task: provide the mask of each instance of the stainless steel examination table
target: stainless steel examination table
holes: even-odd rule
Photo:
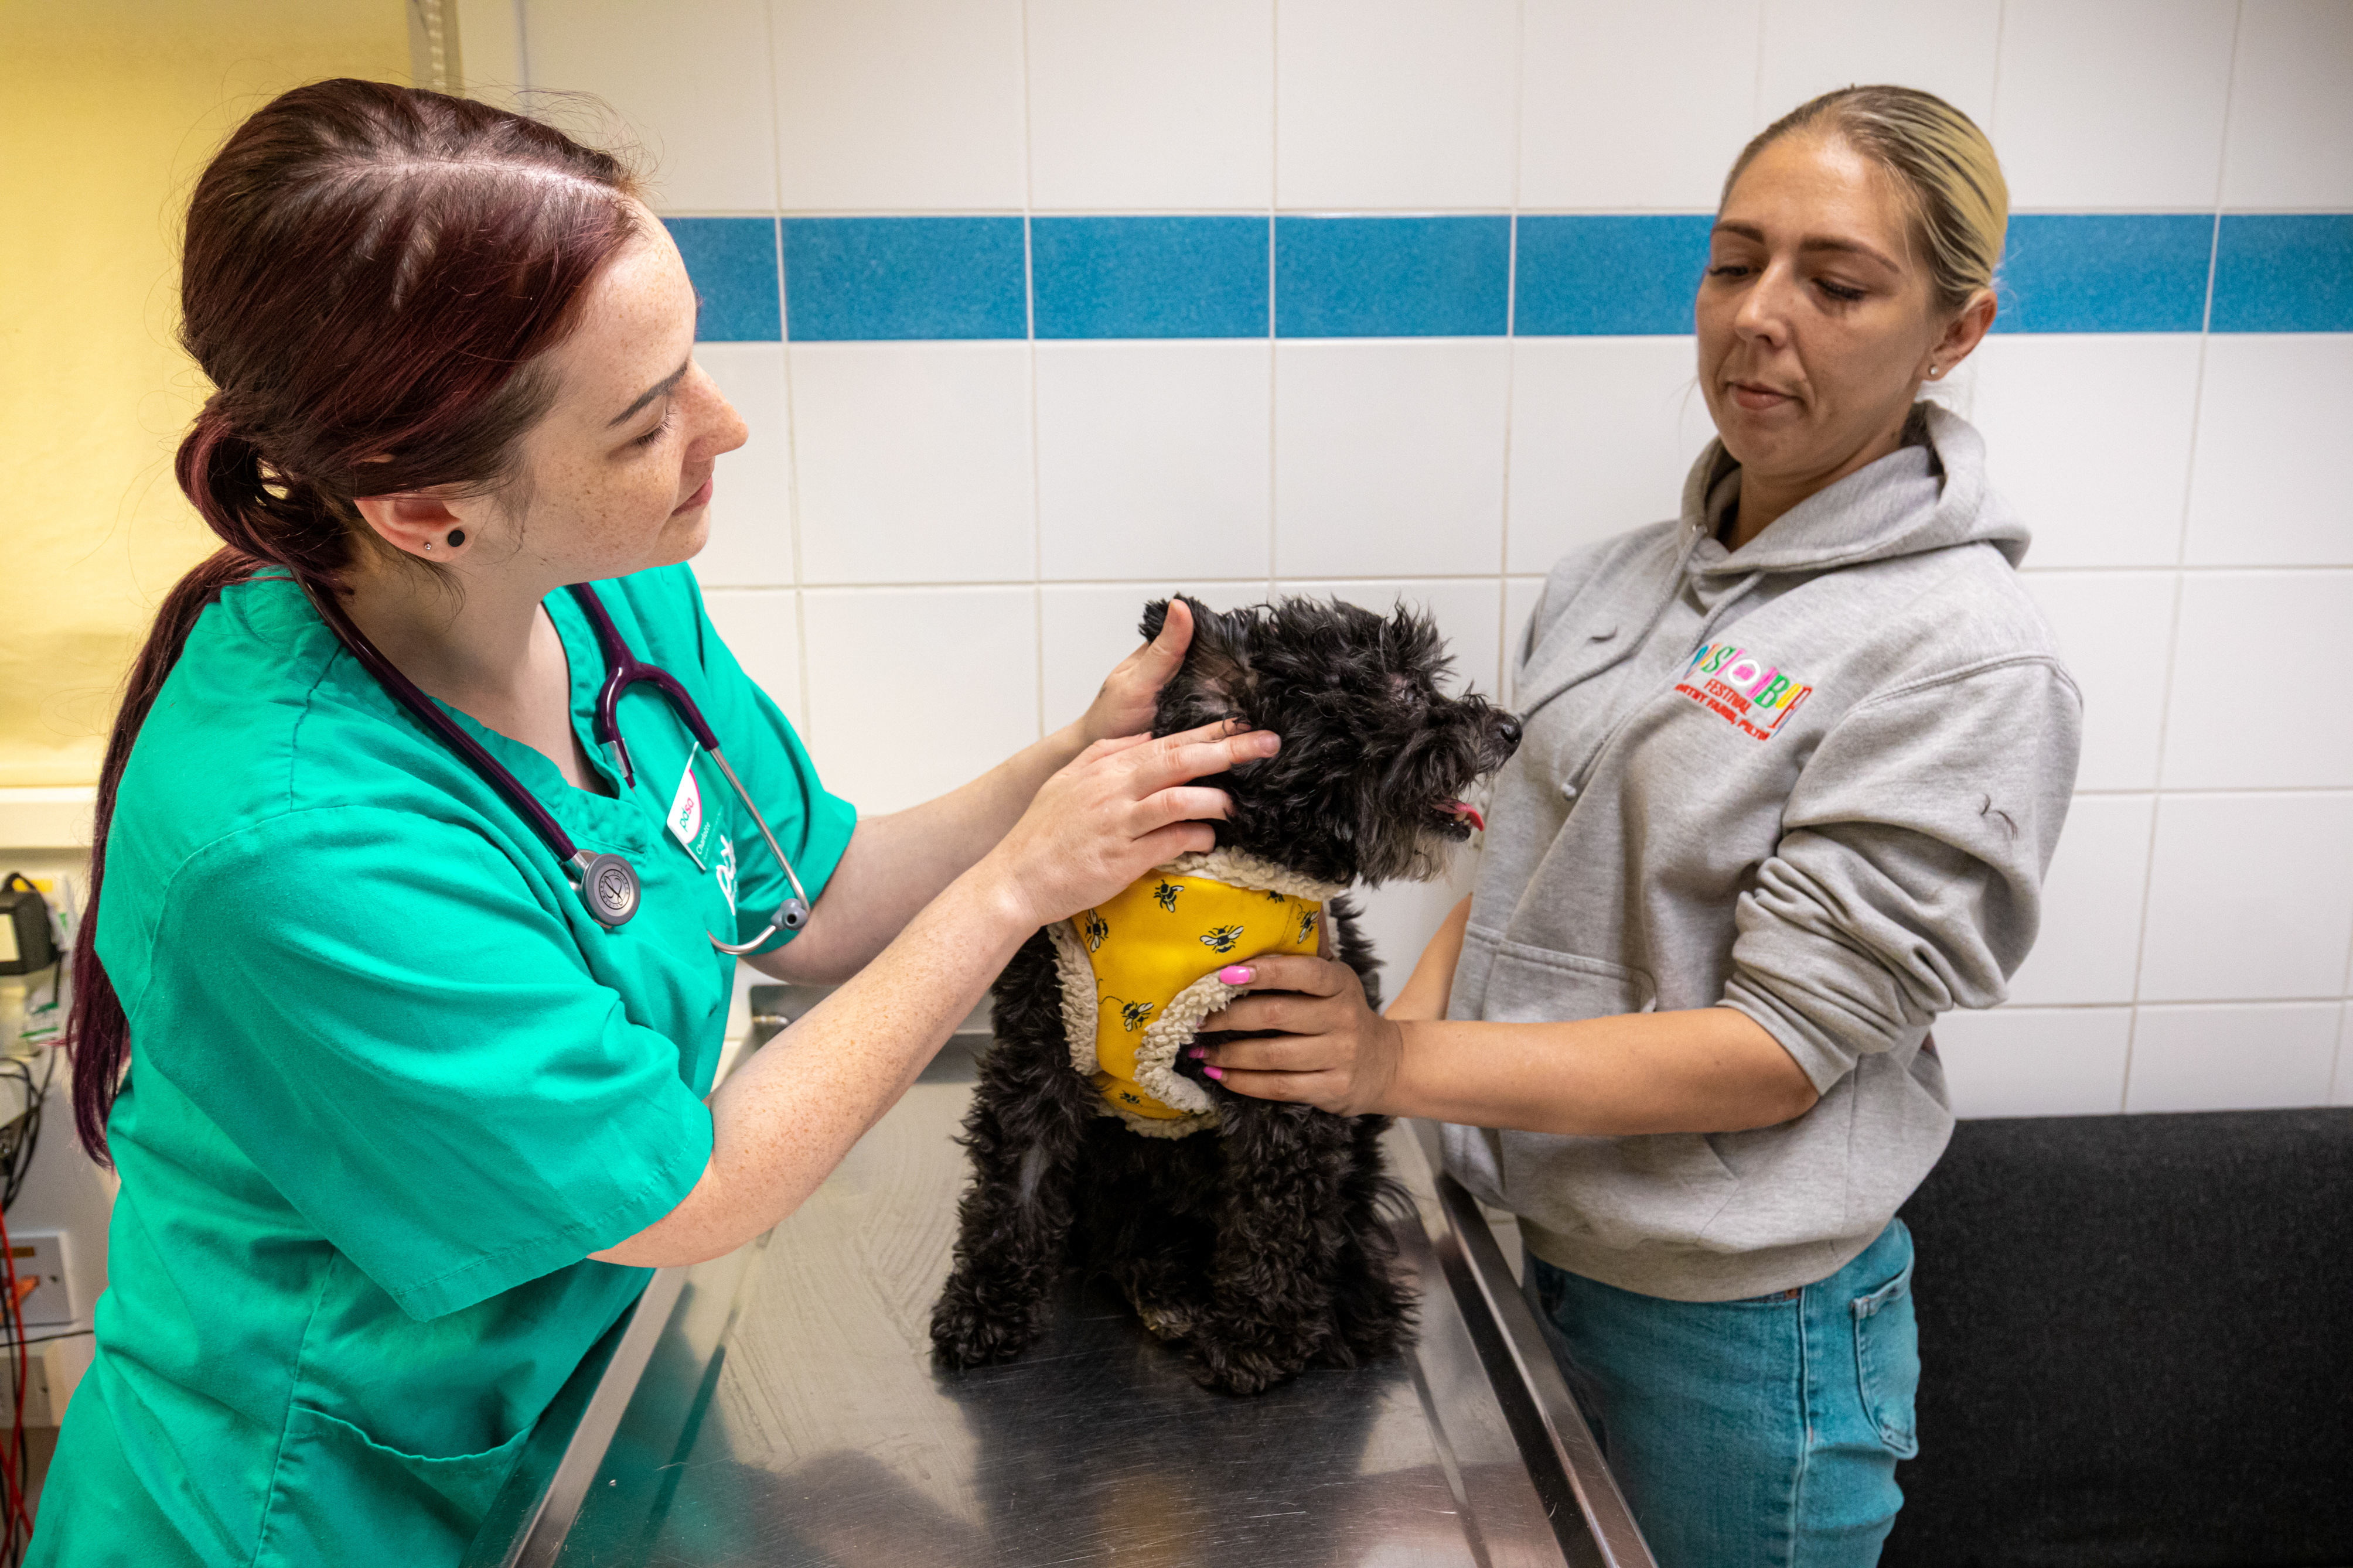
[[[1315,1370],[1251,1400],[1208,1393],[1189,1381],[1181,1352],[1148,1338],[1123,1302],[1099,1286],[1069,1286],[1045,1338],[1016,1363],[956,1374],[934,1367],[926,1324],[948,1264],[965,1160],[955,1142],[987,1029],[977,1016],[808,1201],[767,1236],[722,1260],[658,1272],[637,1307],[593,1352],[541,1423],[467,1559],[469,1567],[711,1564],[1012,1568],[1099,1562],[1189,1564],[1651,1568],[1651,1563],[1475,1202],[1435,1169],[1428,1128],[1402,1125],[1390,1134],[1390,1162],[1417,1201],[1399,1226],[1403,1257],[1420,1282],[1422,1332],[1409,1355],[1352,1371]],[[763,1012],[800,1011],[783,987],[754,993]]]

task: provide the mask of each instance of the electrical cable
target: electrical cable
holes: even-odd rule
[[[30,1449],[24,1417],[33,1345],[88,1333],[92,1330],[66,1330],[37,1337],[30,1334],[22,1314],[23,1299],[37,1283],[20,1289],[5,1215],[14,1206],[29,1174],[38,1145],[44,1107],[56,1073],[59,1045],[53,1040],[42,1049],[42,1070],[37,1082],[28,1059],[12,1055],[0,1059],[0,1079],[13,1078],[24,1088],[24,1111],[0,1131],[0,1355],[8,1359],[14,1373],[14,1397],[7,1444],[0,1452],[0,1484],[5,1512],[0,1519],[0,1568],[17,1568],[28,1552],[34,1525],[29,1501],[32,1485]],[[49,973],[51,1006],[61,1009],[64,996],[67,944],[60,943]]]
[[[0,1131],[0,1355],[5,1355],[14,1374],[10,1427],[5,1447],[0,1450],[0,1491],[5,1491],[5,1515],[0,1515],[0,1566],[16,1568],[28,1552],[33,1525],[29,1503],[32,1482],[30,1447],[24,1419],[33,1344],[69,1334],[32,1337],[22,1317],[23,1296],[15,1265],[15,1247],[6,1228],[5,1211],[14,1205],[28,1175],[38,1143],[43,1106],[55,1077],[57,1051],[47,1049],[38,1080],[25,1059],[12,1057],[0,1061],[0,1079],[13,1078],[23,1087],[25,1110]],[[61,963],[55,974],[62,980]]]
[[[24,1402],[29,1370],[14,1259],[14,1247],[7,1232],[4,1212],[0,1212],[0,1287],[5,1293],[0,1300],[0,1327],[5,1327],[14,1336],[14,1396],[11,1431],[6,1453],[0,1457],[0,1475],[5,1475],[7,1510],[4,1531],[0,1529],[0,1561],[12,1565],[20,1563],[28,1547],[33,1526],[25,1500],[30,1479],[29,1458],[24,1426]]]

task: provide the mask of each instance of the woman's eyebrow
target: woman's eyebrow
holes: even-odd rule
[[[1854,240],[1832,237],[1810,237],[1799,243],[1799,253],[1827,252],[1856,255],[1877,262],[1894,270],[1901,270],[1897,264],[1877,249]],[[1719,221],[1713,227],[1711,234],[1729,234],[1761,245],[1768,242],[1762,228],[1755,225],[1738,221]]]
[[[1824,252],[1856,255],[1877,262],[1892,270],[1900,270],[1897,264],[1877,249],[1854,240],[1818,236],[1802,240],[1799,247],[1801,253]]]
[[[608,428],[618,426],[627,421],[658,397],[670,393],[686,373],[691,362],[690,354],[689,360],[683,363],[668,376],[649,387],[630,405],[608,423]]]

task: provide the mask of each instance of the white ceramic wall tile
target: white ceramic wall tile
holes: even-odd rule
[[[1497,656],[1502,632],[1502,596],[1494,578],[1461,580],[1279,580],[1275,587],[1278,594],[1335,598],[1387,615],[1401,601],[1415,605],[1430,614],[1453,658],[1451,689],[1472,688],[1493,700],[1498,692]]]
[[[1031,0],[1028,12],[1029,119],[1033,203],[1039,208],[1166,211],[1197,208],[1265,208],[1271,201],[1273,129],[1273,0],[1201,0],[1176,9],[1155,0]]]
[[[2353,1105],[2353,1002],[2348,1002],[2342,1006],[2336,1061],[2332,1073],[2331,1105]]]
[[[709,540],[695,562],[696,575],[708,586],[752,586],[791,584],[794,580],[791,525],[790,426],[785,373],[785,349],[782,343],[723,342],[697,344],[695,358],[746,423],[746,445],[720,458],[714,479]]]
[[[1166,583],[1049,583],[1038,592],[1038,636],[1045,660],[1045,727],[1057,730],[1084,712],[1113,667],[1136,650],[1136,631],[1147,603],[1178,592],[1195,597],[1211,609],[1238,609],[1266,598],[1266,577],[1242,583],[1209,583],[1174,577]]]
[[[2208,338],[2185,556],[2193,564],[2353,564],[2353,497],[2321,454],[2340,449],[2353,421],[2353,333],[2218,334]]]
[[[2132,1011],[2126,1008],[2003,1008],[1990,1012],[1957,1012],[1939,1016],[1933,1028],[1956,1115],[1963,1118],[2113,1114],[2122,1110]]]
[[[1205,573],[1224,576],[1266,575],[1270,569],[1271,346],[1266,340],[1039,342],[1036,350],[1040,559],[1044,577],[1051,579],[1157,579]]]
[[[1138,627],[1145,603],[1182,592],[1215,610],[1227,610],[1262,601],[1267,596],[1267,581],[1212,582],[1177,578],[1164,583],[1124,584],[1047,584],[1039,590],[1039,621],[1043,666],[1044,724],[1052,731],[1083,714],[1112,669],[1139,646]]]
[[[1276,350],[1276,569],[1282,576],[1419,576],[1493,573],[1500,567],[1509,347],[1505,339],[1281,342]]]
[[[1512,577],[1505,580],[1501,682],[1507,706],[1516,701],[1516,670],[1530,617],[1542,593],[1545,579],[1538,577]]]
[[[1987,338],[1966,363],[1974,370],[1971,417],[1986,439],[1989,479],[2020,510],[2033,532],[2029,566],[2168,565],[2178,562],[2197,414],[2200,337],[2184,334],[2007,334]]]
[[[1762,0],[1658,0],[1638,6],[1601,0],[1526,0],[1523,22],[1520,204],[1523,208],[1714,209],[1726,171],[1751,133]]]
[[[525,0],[522,39],[533,90],[590,93],[617,113],[649,157],[658,210],[669,212],[769,212],[776,198],[775,108],[768,63],[768,11],[764,0],[673,0],[654,16],[634,0]],[[565,120],[572,108],[558,102],[553,111]]]
[[[2261,795],[2169,795],[2160,799],[2138,994],[2143,1001],[2247,1000],[2334,997],[2343,994],[2348,939],[2353,939],[2353,794],[2316,792]]]
[[[777,85],[780,188],[786,211],[908,211],[1019,208],[1026,192],[1021,0],[774,0],[775,77]]]
[[[2125,1109],[2135,1113],[2318,1106],[2327,1103],[2340,1006],[2337,1003],[2255,1005],[2142,1007],[2136,1022]]]
[[[1569,549],[1677,515],[1688,469],[1716,432],[1695,379],[1694,339],[1678,336],[1517,339],[1513,343],[1508,567],[1514,573],[1545,573]]]
[[[1379,978],[1383,1001],[1393,1000],[1409,978],[1425,946],[1457,902],[1471,893],[1475,879],[1478,854],[1468,845],[1457,849],[1444,878],[1430,883],[1391,883],[1374,889],[1358,889],[1352,896],[1363,912],[1360,929],[1372,942],[1376,956],[1383,962]]]
[[[798,727],[804,716],[797,594],[791,589],[713,587],[706,584],[705,602],[711,619],[739,664]]]
[[[1994,118],[1989,131],[2000,156],[2013,210],[2211,208],[2217,197],[2237,0],[2035,0],[2004,8]]]
[[[2232,208],[2296,207],[2342,209],[2353,206],[2353,91],[2348,90],[2347,62],[2353,59],[2353,6],[2343,0],[2244,0],[2237,47],[2221,201]]]
[[[1822,91],[1853,84],[1896,83],[1933,91],[1954,104],[1982,126],[1990,122],[2001,0],[1766,0],[1754,124],[1758,130]]]
[[[2353,573],[2338,572],[2198,573],[2186,574],[2167,729],[2162,783],[2170,789],[2353,785],[2353,727],[2344,722],[2342,672],[2347,633],[2353,628]]]
[[[1514,189],[1517,9],[1513,0],[1284,0],[1277,11],[1277,205],[1284,208],[1502,208],[1512,205]]]
[[[2020,1005],[2130,1003],[2134,998],[2156,797],[2152,795],[2087,795],[2075,798],[2044,884],[2043,922],[2035,946],[2010,983],[2010,1001]]]
[[[805,343],[790,347],[803,582],[818,584],[1029,580],[1034,570],[1029,344],[1020,342]]]
[[[2166,649],[2172,632],[2176,574],[2160,572],[2032,572],[2021,578],[2059,637],[2064,661],[2084,696],[2084,743],[2076,786],[2085,790],[2152,789],[2158,777],[2165,695]]]
[[[815,590],[805,592],[810,750],[829,787],[856,804],[863,815],[879,815],[931,799],[971,779],[1039,737],[1036,589],[1024,587]]]

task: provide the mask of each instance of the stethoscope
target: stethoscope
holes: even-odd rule
[[[639,879],[627,858],[610,852],[593,855],[578,847],[546,809],[515,777],[396,668],[350,619],[340,604],[306,580],[300,585],[332,632],[403,706],[440,737],[526,819],[566,868],[566,874],[591,916],[608,931],[626,923],[638,911],[641,896]],[[683,687],[669,672],[634,658],[591,586],[584,583],[568,586],[595,631],[607,672],[596,708],[593,734],[627,784],[634,785],[634,768],[616,719],[618,700],[633,684],[650,682],[723,773],[784,870],[791,890],[765,930],[745,942],[731,943],[705,932],[715,949],[733,955],[752,952],[781,930],[798,931],[808,919],[809,904],[805,889],[768,825],[721,751],[715,735]]]

